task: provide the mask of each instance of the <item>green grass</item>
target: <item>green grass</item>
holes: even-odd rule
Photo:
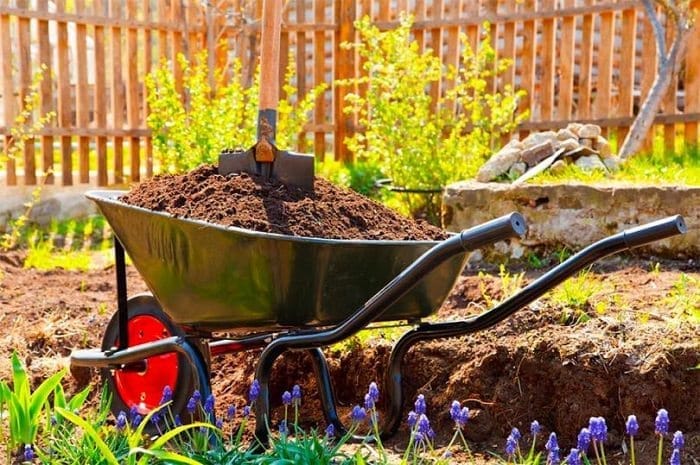
[[[600,171],[584,172],[574,165],[568,165],[562,173],[556,175],[547,171],[529,181],[536,184],[560,183],[567,181],[576,181],[585,183],[604,184],[618,184],[622,183],[652,185],[671,185],[700,186],[700,151],[697,146],[677,151],[671,154],[666,154],[661,150],[656,150],[652,153],[635,156],[624,163],[618,172],[612,174]]]
[[[78,271],[85,271],[98,266],[104,266],[112,261],[111,250],[111,232],[108,227],[105,219],[101,216],[95,216],[87,219],[77,220],[53,221],[49,227],[42,228],[35,225],[25,225],[18,233],[16,247],[26,249],[24,267],[42,270],[62,269]]]

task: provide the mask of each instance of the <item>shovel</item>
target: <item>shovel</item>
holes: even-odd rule
[[[280,37],[282,17],[283,0],[264,0],[261,35],[260,80],[259,106],[257,128],[257,143],[248,150],[223,150],[219,156],[219,173],[225,175],[241,172],[245,172],[258,175],[268,179],[273,178],[285,184],[296,186],[308,190],[313,190],[314,174],[314,156],[310,155],[280,150],[275,146],[275,141],[277,118],[277,108],[279,92],[279,71]]]

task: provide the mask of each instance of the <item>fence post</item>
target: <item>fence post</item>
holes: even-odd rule
[[[355,33],[354,22],[356,18],[356,0],[338,0],[334,2],[335,8],[335,23],[336,23],[334,52],[335,64],[334,80],[354,78],[354,51],[341,48],[342,42],[353,42]],[[347,151],[344,140],[351,136],[354,131],[354,117],[343,114],[343,102],[348,91],[348,87],[336,85],[334,102],[335,136],[334,152],[336,161],[352,161],[352,155]]]
[[[685,90],[684,112],[689,113],[700,112],[700,25],[696,24],[689,40],[689,44],[696,44],[687,46],[686,58]],[[698,149],[698,137],[698,123],[696,121],[685,124],[685,142],[686,148]],[[696,11],[700,15],[700,0],[692,0],[691,5],[692,11]]]
[[[16,114],[17,103],[14,92],[14,80],[12,64],[12,58],[13,54],[11,37],[10,32],[10,20],[9,15],[4,14],[0,14],[0,70],[3,76],[2,81],[2,87],[4,118],[5,127],[7,131],[3,138],[3,147],[5,151],[12,140],[9,131],[13,124]],[[11,186],[17,184],[16,167],[14,158],[8,158],[6,161],[6,184]]]

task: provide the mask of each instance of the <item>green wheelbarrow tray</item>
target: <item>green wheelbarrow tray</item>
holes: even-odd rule
[[[314,327],[337,324],[350,315],[438,241],[396,241],[342,240],[296,237],[221,226],[201,221],[182,218],[129,205],[117,199],[126,191],[90,191],[85,196],[95,201],[147,285],[172,320],[182,326],[204,331],[247,328],[272,329]],[[437,311],[451,290],[468,257],[463,253],[449,259],[426,275],[412,290],[381,314],[380,321],[410,320],[423,318]]]

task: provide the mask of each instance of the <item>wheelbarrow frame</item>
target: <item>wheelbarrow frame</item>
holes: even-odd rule
[[[260,385],[260,394],[255,404],[256,426],[255,436],[264,444],[269,433],[270,393],[269,386],[272,367],[277,358],[287,351],[306,351],[311,357],[325,420],[341,432],[347,431],[336,412],[336,400],[327,363],[322,348],[352,336],[380,317],[383,312],[404,295],[435,267],[457,254],[476,249],[524,233],[525,223],[520,214],[514,213],[461,232],[439,243],[416,260],[339,324],[320,328],[303,328],[254,333],[237,339],[225,339],[209,341],[202,350],[197,341],[212,334],[188,333],[130,347],[127,335],[129,322],[124,248],[115,236],[114,245],[120,343],[112,350],[75,350],[71,356],[71,365],[127,370],[141,370],[145,359],[151,356],[175,352],[181,354],[195,369],[196,387],[204,397],[211,392],[208,356],[263,348],[257,363],[255,376]],[[389,436],[395,433],[400,423],[403,398],[401,386],[403,357],[419,341],[462,336],[489,328],[505,319],[569,277],[603,257],[675,235],[685,233],[687,229],[682,217],[678,215],[617,233],[592,244],[552,269],[517,293],[489,310],[475,316],[458,321],[430,323],[417,321],[392,347],[385,382],[388,409],[382,430],[382,436]]]

